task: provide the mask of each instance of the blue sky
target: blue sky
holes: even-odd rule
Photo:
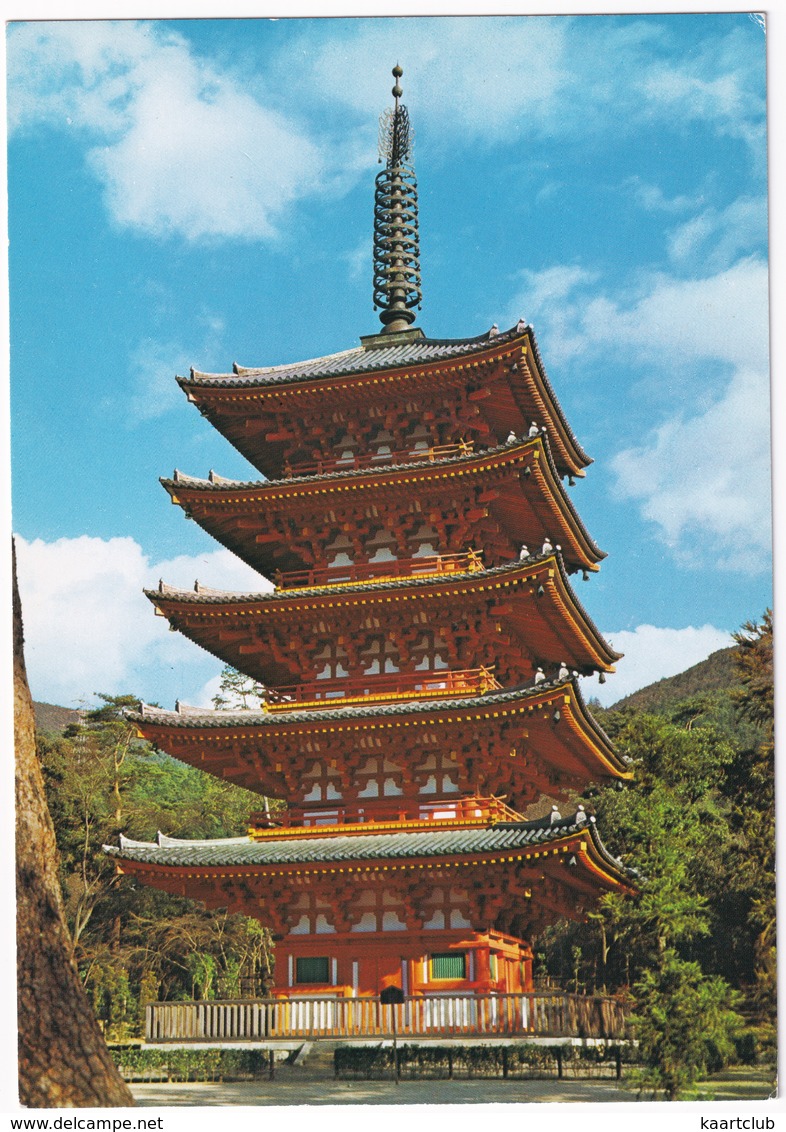
[[[97,692],[132,692],[163,704],[208,702],[220,665],[155,618],[140,589],[158,581],[248,589],[251,573],[170,505],[157,476],[183,472],[255,478],[245,461],[188,405],[173,378],[190,367],[225,373],[233,364],[268,365],[344,350],[379,327],[371,303],[371,224],[378,113],[390,104],[391,66],[399,60],[413,125],[419,187],[424,304],[418,324],[433,337],[467,337],[526,318],[533,323],[548,373],[575,433],[595,462],[571,495],[588,528],[609,557],[577,595],[624,659],[601,691],[606,702],[700,660],[771,603],[767,278],[765,39],[757,19],[729,13],[633,16],[15,23],[8,33],[9,189],[13,502],[31,684],[34,698],[73,705]]]

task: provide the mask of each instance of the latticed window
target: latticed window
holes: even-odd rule
[[[436,980],[461,980],[466,978],[466,952],[450,952],[448,953],[439,953],[431,955],[431,979]]]
[[[295,980],[297,984],[326,984],[330,982],[329,957],[297,957],[296,962],[296,973]]]

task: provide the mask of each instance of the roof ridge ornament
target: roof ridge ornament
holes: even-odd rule
[[[396,102],[381,115],[379,130],[379,161],[386,165],[375,180],[373,257],[374,265],[373,295],[375,309],[379,309],[384,335],[404,332],[416,319],[414,308],[420,308],[422,298],[419,253],[417,182],[411,160],[413,137],[407,109],[400,101],[403,91],[399,84],[403,72],[398,63],[392,71],[395,81],[392,93]]]

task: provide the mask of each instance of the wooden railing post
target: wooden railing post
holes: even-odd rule
[[[214,1042],[327,1035],[345,1037],[395,1034],[396,1043],[402,1034],[415,1036],[458,1035],[528,1035],[558,1037],[598,1037],[619,1042],[625,1035],[625,1010],[618,1001],[600,996],[594,999],[570,994],[527,992],[512,994],[489,993],[485,995],[407,996],[402,1004],[383,1004],[378,997],[239,1000],[147,1004],[145,1011],[145,1040],[154,1044],[181,1040]]]
[[[397,1039],[396,1012],[396,1004],[389,1004],[391,1014],[393,1041],[393,1053],[395,1080],[397,1086],[400,1084],[400,1070],[399,1055]]]

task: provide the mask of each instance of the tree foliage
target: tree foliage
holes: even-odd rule
[[[271,940],[258,921],[239,915],[207,911],[194,902],[146,888],[116,873],[112,859],[103,852],[102,845],[117,842],[120,833],[139,840],[152,840],[159,829],[168,835],[201,838],[234,836],[246,832],[249,812],[258,806],[257,796],[174,760],[142,740],[122,712],[137,705],[136,697],[99,695],[100,705],[61,737],[39,736],[39,752],[58,841],[61,881],[67,920],[74,939],[76,957],[83,983],[108,1036],[119,1040],[141,1032],[145,1003],[159,998],[202,998],[264,990],[272,964]]]
[[[215,709],[222,710],[259,708],[264,696],[265,690],[263,686],[231,666],[226,666],[221,670],[219,691],[213,698],[212,702]]]
[[[733,1038],[741,1030],[742,1020],[734,1008],[740,997],[722,978],[705,976],[698,963],[682,960],[673,949],[667,949],[657,966],[644,970],[633,990],[637,1009],[632,1018],[639,1044],[640,1057],[644,1064],[634,1078],[641,1091],[649,1090],[655,1100],[662,1093],[669,1102],[687,1092],[700,1074],[722,1068],[735,1056]]]
[[[635,1004],[639,1041],[648,1064],[643,1083],[673,1097],[688,1087],[698,1071],[731,1055],[731,1037],[739,1025],[732,987],[744,990],[747,1013],[755,1018],[760,1048],[774,1040],[775,978],[775,938],[772,618],[768,612],[760,623],[747,623],[736,636],[737,675],[729,688],[704,690],[696,673],[688,697],[659,701],[658,715],[632,709],[595,712],[634,772],[633,782],[622,789],[607,788],[591,793],[603,839],[638,871],[636,897],[607,894],[590,915],[594,933],[581,926],[560,924],[539,941],[540,958],[549,972],[584,989],[625,990]],[[581,937],[581,973],[576,973],[572,949]],[[702,1043],[712,1018],[712,1058]]]

